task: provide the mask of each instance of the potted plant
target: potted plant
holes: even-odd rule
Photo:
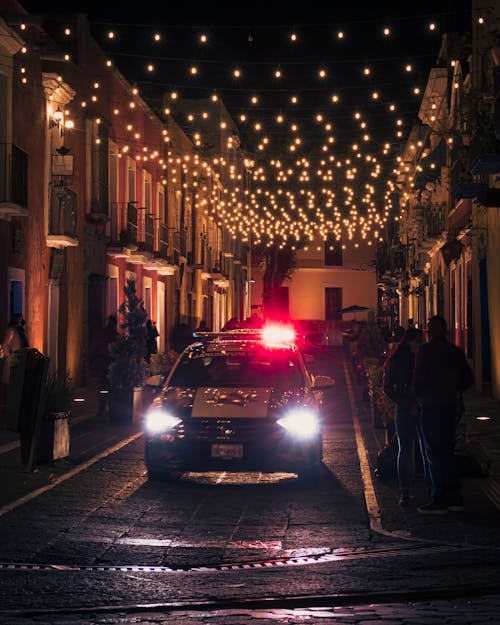
[[[51,462],[56,459],[68,457],[70,441],[69,424],[72,403],[74,396],[74,387],[68,372],[62,373],[50,368],[44,383],[41,399],[43,407],[42,412],[42,421],[38,445],[37,458],[38,462]]]
[[[144,384],[148,365],[145,359],[146,351],[146,331],[145,324],[147,316],[142,299],[137,296],[135,280],[128,278],[124,287],[124,300],[118,309],[122,320],[119,327],[121,331],[116,341],[110,345],[111,361],[109,368],[109,408],[110,420],[115,423],[128,424],[133,423],[134,411],[134,393],[139,394]]]

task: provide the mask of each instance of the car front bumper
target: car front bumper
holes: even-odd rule
[[[198,423],[197,427],[183,429],[176,435],[170,433],[150,435],[146,434],[145,445],[146,463],[151,465],[194,470],[214,470],[243,471],[258,470],[267,472],[278,471],[288,471],[297,472],[315,460],[321,460],[322,438],[320,433],[307,440],[298,440],[277,423],[269,424],[262,428],[245,425],[243,429],[226,422],[221,424],[212,424]]]

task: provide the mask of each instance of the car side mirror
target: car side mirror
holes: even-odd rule
[[[336,384],[335,379],[329,376],[323,375],[314,375],[314,381],[313,388],[319,390],[325,390],[331,388]]]

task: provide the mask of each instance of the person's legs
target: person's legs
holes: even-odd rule
[[[415,429],[419,445],[420,453],[422,460],[422,467],[424,478],[428,488],[429,496],[432,490],[432,482],[430,466],[430,462],[429,449],[425,439],[420,418],[416,418]]]
[[[409,468],[415,432],[414,423],[409,411],[405,407],[397,406],[395,413],[395,423],[399,449],[397,460],[397,469],[399,486],[401,498],[399,502],[403,505],[409,504],[410,472]]]
[[[430,470],[431,486],[431,501],[437,506],[445,506],[446,500],[447,466],[449,460],[445,451],[447,445],[446,438],[446,426],[443,422],[441,412],[441,407],[433,406],[425,406],[422,413],[422,429],[430,462],[429,466]]]

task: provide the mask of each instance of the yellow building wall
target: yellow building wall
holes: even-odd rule
[[[354,305],[365,306],[377,310],[377,294],[376,275],[374,271],[367,271],[343,269],[299,269],[294,272],[292,279],[283,284],[289,287],[290,316],[294,319],[325,319],[325,288],[343,288],[343,307]],[[358,320],[366,319],[367,311],[356,315]],[[345,315],[345,320],[353,317]]]

